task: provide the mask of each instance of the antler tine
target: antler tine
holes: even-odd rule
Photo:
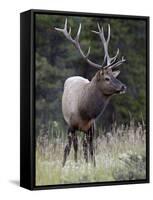
[[[102,30],[98,22],[97,24],[99,32],[102,32]]]
[[[67,30],[67,17],[65,20],[64,29],[62,29],[55,27],[55,30],[62,32],[64,32],[64,30]]]
[[[108,24],[108,31],[107,44],[108,44],[110,40],[110,24]]]
[[[111,62],[112,60],[111,65],[114,64],[114,63],[116,60],[119,54],[119,48],[117,48],[117,51],[115,56],[111,58]]]
[[[81,31],[81,22],[78,29],[77,34],[74,40],[71,35],[71,28],[70,26],[69,31],[68,33],[67,26],[67,17],[65,21],[64,29],[56,28],[54,29],[61,32],[62,32],[67,39],[72,43],[79,52],[82,57],[87,61],[87,63],[94,67],[99,68],[101,68],[101,65],[95,63],[88,59],[90,52],[90,46],[88,49],[87,54],[84,54],[84,53],[81,48],[79,43],[79,39]]]
[[[110,66],[111,69],[117,67],[123,63],[126,62],[126,58],[125,60],[123,56],[122,55],[122,59],[119,61]]]
[[[72,42],[73,42],[73,40],[70,34],[71,34],[71,27],[69,28],[69,32],[67,32],[67,17],[65,20],[64,28],[63,29],[57,28],[55,26],[55,30],[62,32],[65,36],[66,38]]]
[[[123,58],[122,60],[117,62],[118,63],[115,63],[117,58],[119,54],[119,48],[118,48],[115,56],[114,57],[110,57],[108,51],[108,47],[110,39],[110,24],[108,24],[108,31],[107,40],[105,39],[103,27],[100,27],[99,23],[97,23],[98,31],[99,32],[95,31],[92,31],[93,33],[98,34],[102,42],[103,48],[104,46],[104,51],[105,53],[103,62],[102,67],[103,67],[106,61],[107,65],[103,68],[107,68],[109,67],[114,68],[112,67],[118,66],[124,62],[126,61]]]
[[[110,26],[108,26],[108,35],[107,40],[105,39],[103,27],[100,27],[99,23],[97,23],[98,29],[99,32],[93,31],[91,31],[99,35],[102,42],[102,44],[104,48],[105,55],[104,56],[104,60],[102,66],[102,68],[105,63],[106,62],[107,62],[107,66],[110,65],[111,61],[111,58],[109,57],[108,50],[108,45],[110,38]]]
[[[69,36],[71,33],[71,26],[69,29]]]
[[[75,41],[76,40],[78,43],[80,35],[81,31],[81,23],[80,23],[76,37]]]
[[[89,45],[88,51],[86,55],[86,57],[88,57],[90,53],[90,49],[91,49]]]
[[[65,22],[64,29],[67,30],[67,19],[66,17]]]

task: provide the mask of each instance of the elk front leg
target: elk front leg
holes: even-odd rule
[[[87,133],[85,133],[83,141],[83,146],[84,158],[87,163],[88,161],[88,141],[87,136],[88,138]]]
[[[92,163],[93,161],[94,166],[96,166],[95,156],[95,152],[93,140],[94,138],[93,139],[94,135],[94,123],[90,128],[88,132],[88,136],[89,150],[90,155],[91,159]]]
[[[73,144],[74,152],[74,156],[75,162],[77,162],[77,158],[78,146],[78,139],[76,134],[75,133],[74,131],[73,138]]]
[[[64,152],[63,164],[63,168],[66,162],[66,160],[69,154],[71,149],[72,139],[72,134],[73,134],[71,130],[72,129],[68,129],[68,142],[65,147]]]

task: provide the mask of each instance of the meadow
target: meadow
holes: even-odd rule
[[[145,126],[139,123],[136,127],[133,121],[131,121],[130,125],[126,126],[122,125],[118,126],[114,124],[111,132],[105,133],[104,130],[97,128],[96,132],[98,133],[94,139],[95,150],[96,164],[95,168],[91,162],[85,163],[83,156],[83,149],[82,145],[83,133],[78,132],[79,147],[78,154],[78,161],[79,162],[75,163],[74,158],[74,152],[72,147],[70,154],[64,167],[62,167],[63,154],[65,145],[66,143],[66,139],[64,130],[59,129],[55,121],[55,126],[48,131],[42,130],[37,138],[36,143],[36,186],[43,185],[65,184],[74,183],[99,182],[113,181],[146,179],[146,135]]]

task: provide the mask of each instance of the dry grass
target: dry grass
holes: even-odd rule
[[[66,140],[61,135],[61,130],[58,135],[58,126],[56,132],[56,138],[54,137],[49,138],[47,134],[42,134],[37,138],[36,153],[36,185],[47,185],[72,183],[95,182],[100,182],[120,180],[139,179],[145,179],[145,155],[146,143],[145,139],[146,135],[145,131],[140,124],[136,127],[132,124],[128,127],[121,126],[117,128],[114,126],[112,133],[107,133],[105,137],[103,134],[94,139],[96,150],[95,149],[96,161],[96,167],[91,163],[86,164],[83,158],[82,144],[82,140],[81,133],[78,133],[79,144],[78,159],[77,163],[74,162],[74,153],[72,148],[65,166],[62,168],[63,153]],[[101,133],[103,131],[97,130]],[[127,159],[130,163],[128,165]],[[135,160],[131,159],[135,158]]]

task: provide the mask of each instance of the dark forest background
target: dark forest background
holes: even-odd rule
[[[138,19],[120,19],[101,17],[102,18],[92,17],[83,17],[37,14],[36,17],[36,85],[36,134],[38,135],[42,127],[50,127],[52,128],[57,127],[66,131],[66,124],[63,118],[61,106],[61,101],[64,83],[67,78],[71,76],[81,76],[90,80],[93,77],[97,70],[86,63],[72,44],[66,39],[62,33],[57,32],[54,28],[56,27],[63,28],[66,16],[68,20],[68,26],[71,26],[72,30],[71,34],[75,38],[79,24],[82,23],[82,29],[80,39],[81,46],[84,51],[87,51],[89,46],[91,47],[90,59],[95,62],[101,64],[104,56],[103,49],[101,45],[100,38],[95,34],[90,31],[93,30],[97,30],[97,22],[104,26],[107,35],[107,24],[109,23],[111,27],[111,37],[109,47],[109,55],[114,56],[118,47],[120,51],[119,59],[122,55],[126,58],[127,62],[119,67],[121,72],[118,78],[124,83],[126,84],[128,89],[126,94],[114,96],[102,116],[97,120],[98,126],[106,129],[110,129],[112,123],[116,122],[118,124],[128,124],[132,119],[136,123],[141,122],[146,120],[146,50],[146,22]]]

